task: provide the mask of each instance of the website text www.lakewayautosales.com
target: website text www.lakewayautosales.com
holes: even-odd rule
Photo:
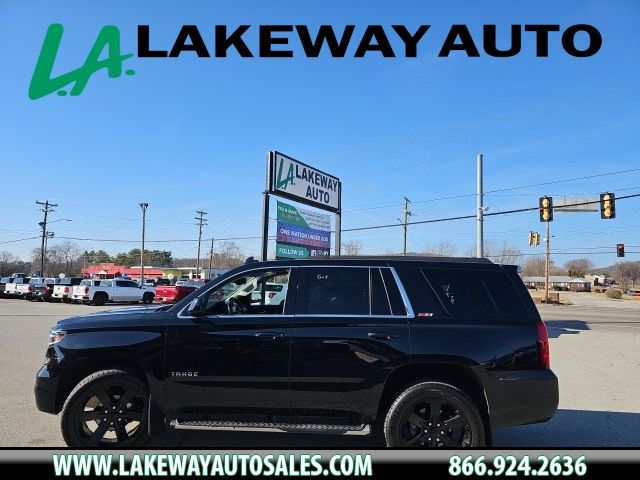
[[[151,454],[116,455],[110,454],[54,454],[52,458],[55,476],[61,477],[80,476],[108,476],[131,477],[154,476],[209,476],[213,477],[238,476],[274,476],[278,477],[295,476],[317,477],[322,476],[372,476],[372,464],[371,455],[334,455],[326,457],[320,454],[162,454]]]

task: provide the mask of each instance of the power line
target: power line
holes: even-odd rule
[[[522,189],[544,186],[583,180],[628,173],[639,172],[640,168],[628,169],[585,176],[557,180],[548,182],[544,182],[533,184],[502,188],[486,191],[484,195],[489,195],[497,193]],[[426,203],[477,196],[475,193],[469,193],[467,194],[460,194],[412,201],[412,203]],[[401,202],[396,204],[392,204],[379,206],[374,206],[360,209],[344,210],[348,212],[355,212],[404,206]],[[629,187],[622,189],[616,189],[619,191],[636,188],[638,187]]]
[[[20,242],[30,240],[37,239],[41,237],[39,236],[33,236],[35,237],[30,237],[26,238],[18,239],[13,240],[5,241],[0,242],[0,244],[7,244]]]

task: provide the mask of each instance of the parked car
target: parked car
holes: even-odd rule
[[[78,286],[83,279],[79,278],[69,277],[71,278],[62,278],[58,284],[54,285],[52,295],[52,299],[56,299],[66,303],[71,301],[72,290],[73,286]]]
[[[252,303],[261,303],[263,295],[265,304],[270,305],[270,304],[277,305],[284,305],[287,293],[287,284],[277,283],[265,283],[263,289],[255,290],[252,294]]]
[[[43,283],[34,286],[34,289],[31,295],[31,299],[37,299],[41,301],[50,301],[52,297],[53,291],[54,286],[61,282],[61,278],[45,278]]]
[[[2,298],[6,297],[5,293],[6,285],[12,283],[15,279],[15,277],[4,277],[0,278],[0,298]]]
[[[146,304],[153,302],[155,294],[153,287],[147,287],[141,286],[135,281],[127,279],[116,278],[112,279],[101,280],[98,285],[84,285],[78,295],[74,295],[73,299],[81,301],[85,303],[100,306],[110,302],[142,302]]]
[[[28,283],[31,279],[28,277],[14,277],[13,282],[5,284],[5,295],[9,298],[18,298],[22,295],[18,289],[20,285]]]
[[[558,405],[558,381],[551,369],[547,330],[515,267],[498,265],[484,259],[386,257],[317,258],[248,263],[227,273],[173,305],[105,312],[58,321],[51,329],[45,364],[37,375],[35,388],[36,406],[42,411],[61,415],[63,440],[72,448],[107,447],[137,448],[163,429],[249,430],[366,435],[373,424],[381,424],[388,447],[479,447],[492,444],[492,428],[543,422],[554,416]],[[285,305],[252,301],[254,291],[275,282],[288,284]]]
[[[86,303],[87,305],[91,301],[87,298],[91,287],[95,287],[99,286],[103,280],[99,279],[84,279],[77,285],[72,287],[71,294],[71,298],[73,301]]]
[[[21,297],[26,300],[31,300],[35,291],[37,286],[44,286],[45,279],[41,277],[33,277],[29,279],[28,283],[24,283],[17,285],[16,289],[17,295]]]
[[[157,285],[155,291],[155,301],[159,303],[168,304],[178,302],[205,284],[203,280],[188,279],[190,280],[180,280],[175,283],[175,285]]]

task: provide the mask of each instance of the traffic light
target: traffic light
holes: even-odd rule
[[[549,222],[553,220],[553,202],[552,197],[543,196],[545,197],[540,197],[539,201],[540,221],[543,222]]]
[[[612,219],[616,217],[615,208],[615,194],[607,192],[600,194],[600,211],[602,219]]]
[[[538,232],[534,232],[534,244],[535,246],[539,246],[540,244],[540,234]]]
[[[617,257],[625,257],[624,244],[618,243],[616,247],[617,253]]]
[[[533,231],[529,231],[528,236],[528,244],[529,246],[533,246],[535,241],[534,238],[535,238],[535,234]]]

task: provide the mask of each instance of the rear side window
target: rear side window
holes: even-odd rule
[[[386,292],[380,271],[381,270],[377,268],[370,269],[371,279],[371,315],[391,315],[391,307]]]
[[[304,268],[307,275],[306,302],[306,314],[315,314],[370,315],[369,287],[369,268],[316,267]]]
[[[484,284],[492,298],[499,313],[504,316],[513,317],[518,317],[526,315],[524,306],[519,294],[509,278],[504,272],[497,271],[493,272],[483,272],[482,277]]]
[[[505,274],[499,271],[473,271],[449,269],[445,270],[425,270],[421,270],[448,314],[455,317],[470,318],[511,317],[525,317],[526,313],[518,293]]]

